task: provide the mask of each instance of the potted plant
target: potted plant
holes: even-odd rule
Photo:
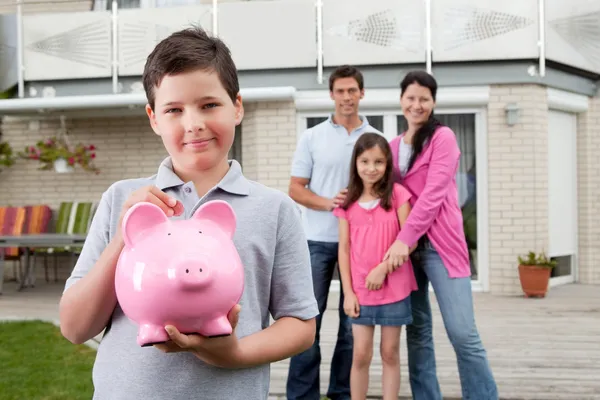
[[[36,160],[41,163],[40,170],[49,170],[53,169],[59,173],[73,172],[75,165],[79,165],[84,170],[90,172],[99,173],[99,170],[93,165],[93,160],[96,156],[95,152],[96,148],[94,145],[88,145],[78,144],[73,148],[63,139],[59,139],[55,137],[50,138],[42,141],[38,141],[35,146],[27,146],[24,151],[19,153],[19,157],[30,160]]]
[[[556,261],[549,259],[542,251],[539,255],[532,251],[530,251],[526,257],[518,256],[519,268],[519,276],[522,288],[523,291],[526,297],[545,297],[548,289],[550,276],[552,270],[556,265]]]
[[[10,167],[11,166],[15,163],[15,157],[13,154],[13,150],[9,143],[5,142],[0,142],[0,166]]]

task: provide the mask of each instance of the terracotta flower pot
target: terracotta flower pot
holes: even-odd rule
[[[519,275],[522,289],[526,297],[545,297],[548,289],[550,276],[551,272],[551,268],[528,265],[519,265]]]

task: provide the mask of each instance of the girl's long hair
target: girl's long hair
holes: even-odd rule
[[[410,170],[421,153],[425,144],[433,137],[438,127],[443,126],[434,116],[433,110],[425,124],[420,127],[414,135],[412,144],[413,152],[410,158],[407,170]],[[438,88],[435,78],[427,72],[418,70],[410,72],[405,76],[400,85],[402,97],[408,86],[414,83],[429,89],[433,100],[436,101],[437,90]]]
[[[358,173],[357,165],[357,160],[363,152],[378,146],[386,157],[386,169],[382,178],[373,186],[374,194],[380,198],[380,205],[388,212],[392,206],[393,184],[394,186],[393,175],[393,161],[391,148],[386,138],[379,134],[367,132],[361,135],[356,142],[352,153],[348,191],[345,201],[341,206],[346,211],[350,205],[358,200],[364,191],[364,187],[363,182]]]

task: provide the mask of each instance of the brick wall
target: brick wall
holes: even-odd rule
[[[289,181],[291,162],[296,145],[296,115],[294,103],[290,102],[275,102],[253,103],[245,106],[245,115],[242,130],[242,141],[244,172],[247,177],[287,193]]]
[[[68,174],[59,174],[53,171],[39,171],[37,162],[26,160],[18,160],[16,164],[10,168],[0,172],[0,205],[23,205],[45,203],[55,210],[61,201],[98,201],[105,190],[115,181],[132,177],[149,176],[155,173],[158,165],[166,155],[160,139],[150,128],[147,116],[121,118],[68,119],[67,124],[69,141],[73,144],[79,142],[96,145],[97,149],[96,165],[102,172],[98,175],[85,172],[80,169]],[[27,119],[7,117],[3,119],[1,140],[10,142],[15,151],[20,151],[27,145],[35,144],[39,140],[59,133],[60,123],[57,119],[41,121],[34,121]],[[65,278],[70,272],[72,265],[68,264],[69,259],[62,256],[59,273],[59,278]],[[38,264],[38,277],[43,275],[41,260]],[[12,276],[12,268],[8,268],[6,274]]]
[[[515,294],[520,292],[517,256],[532,250],[538,252],[546,249],[548,239],[547,204],[547,98],[545,87],[534,85],[523,85],[515,86],[504,85],[491,87],[490,100],[488,112],[489,190],[489,243],[490,249],[489,271],[490,291],[495,294]],[[519,123],[514,126],[506,126],[505,106],[509,103],[517,103],[520,109]]]
[[[577,155],[578,169],[578,206],[579,214],[578,223],[579,255],[578,259],[579,281],[588,284],[600,284],[600,254],[598,247],[600,240],[600,217],[598,203],[600,196],[600,175],[598,171],[600,164],[598,156],[600,149],[600,93],[595,97],[590,99],[590,106],[588,112],[578,115]]]
[[[158,165],[166,155],[160,139],[150,128],[147,117],[142,117],[115,118],[75,119],[67,120],[68,138],[72,145],[78,142],[95,145],[98,149],[95,163],[102,170],[99,175],[85,172],[79,169],[69,174],[58,174],[53,171],[37,171],[39,163],[28,160],[18,160],[16,165],[0,173],[0,204],[25,205],[43,201],[56,208],[63,199],[78,201],[98,201],[102,193],[113,182],[125,178],[151,175],[156,172]],[[56,120],[40,121],[38,130],[30,120],[10,118],[5,118],[2,128],[2,140],[9,142],[15,150],[21,151],[26,145],[34,144],[39,140],[59,133],[60,123]]]
[[[38,171],[36,162],[20,159],[15,166],[0,172],[0,205],[18,205],[48,203],[55,211],[62,200],[83,201],[98,201],[103,192],[114,182],[121,179],[151,175],[156,173],[158,165],[167,155],[158,136],[153,133],[145,116],[121,118],[72,119],[67,121],[69,142],[92,143],[98,147],[96,162],[102,174],[96,175],[77,170],[69,174],[58,174],[53,171]],[[242,125],[242,164],[245,175],[249,178],[286,192],[289,179],[289,171],[296,138],[295,110],[293,102],[247,103],[245,116]],[[16,151],[43,138],[57,134],[60,124],[58,120],[40,121],[38,130],[28,119],[4,118],[1,141],[8,141]],[[60,278],[65,278],[71,270],[66,257],[60,268]],[[43,278],[43,269],[40,262],[37,275]],[[7,268],[7,275],[12,277],[12,268]]]

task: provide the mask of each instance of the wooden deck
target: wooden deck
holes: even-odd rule
[[[567,285],[553,288],[546,299],[527,299],[520,297],[500,297],[479,293],[474,294],[477,323],[497,381],[502,399],[571,400],[600,400],[600,286]],[[63,285],[49,285],[41,283],[35,288],[16,294],[13,284],[6,283],[4,293],[0,298],[0,319],[15,318],[34,318],[57,319],[57,303]],[[446,336],[436,304],[433,300],[435,338],[439,378],[445,398],[460,398],[460,389],[455,356]],[[328,380],[328,370],[337,329],[337,296],[332,294],[322,333],[322,385],[324,393]],[[284,396],[287,360],[273,364],[271,385],[273,397]],[[370,394],[376,398],[380,393],[380,358],[376,351],[372,368]],[[405,336],[403,332],[401,359],[403,365],[401,394],[406,398],[411,398],[407,381]]]

